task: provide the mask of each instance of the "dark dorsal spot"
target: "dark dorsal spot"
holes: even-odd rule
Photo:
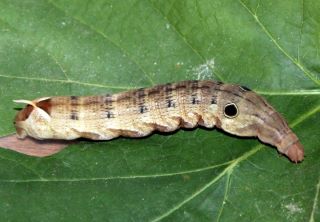
[[[182,85],[177,85],[175,86],[175,90],[180,90],[185,89],[188,87],[184,84]]]
[[[71,120],[78,120],[79,118],[77,112],[73,111],[72,110],[70,117]]]
[[[173,87],[172,84],[169,83],[165,85],[164,88],[165,92],[168,94],[169,92],[169,94],[173,91]]]
[[[193,103],[191,104],[199,104],[200,103],[199,99],[198,101],[196,97],[193,97],[191,102]]]
[[[142,105],[139,107],[140,114],[141,113],[142,114],[146,112],[148,110],[146,106]]]
[[[239,87],[245,91],[250,91],[252,90],[245,86],[241,86]]]
[[[70,98],[73,102],[74,101],[78,100],[78,97],[76,96],[70,96]]]
[[[224,108],[224,115],[229,118],[233,118],[237,116],[238,114],[238,110],[237,106],[233,103],[231,103],[227,104]]]
[[[76,109],[78,108],[76,108],[78,104],[78,101],[79,97],[77,96],[70,96],[71,109],[70,118],[72,120],[77,120],[79,119],[77,110]]]
[[[167,100],[167,106],[168,108],[173,107],[175,107],[175,104],[172,99],[168,99],[170,100]]]
[[[193,90],[197,90],[199,87],[199,81],[195,80],[191,80],[193,81],[190,81],[191,89]]]
[[[211,104],[217,104],[217,100],[216,96],[212,96],[211,100]]]
[[[114,114],[110,111],[107,111],[106,114],[107,118],[115,118]]]
[[[145,89],[143,88],[141,88],[137,90],[136,93],[138,98],[140,99],[146,96],[145,91]]]
[[[43,110],[49,115],[51,114],[51,107],[52,109],[51,99],[49,98],[50,99],[43,100],[36,103],[36,106]]]
[[[111,107],[113,102],[114,101],[110,98],[108,97],[104,99],[104,104],[109,107]]]

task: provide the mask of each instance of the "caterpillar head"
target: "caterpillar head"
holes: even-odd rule
[[[260,96],[247,88],[236,85],[231,85],[227,84],[221,86],[219,94],[217,118],[217,126],[227,132],[240,136],[250,136],[258,137],[263,142],[276,146],[279,152],[288,156],[292,161],[297,162],[302,161],[304,154],[303,147],[294,133],[293,133],[284,119],[279,113]]]
[[[14,122],[17,134],[19,138],[23,138],[29,135],[38,139],[42,139],[38,132],[51,132],[45,129],[49,128],[49,123],[51,119],[50,114],[50,108],[51,110],[50,102],[50,98],[46,97],[47,98],[41,98],[33,101],[23,100],[14,100],[14,102],[27,104],[25,108],[18,112],[15,118]]]

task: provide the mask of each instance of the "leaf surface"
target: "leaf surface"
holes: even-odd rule
[[[197,129],[193,130],[181,130],[173,134],[164,135],[156,133],[149,137],[141,139],[121,138],[104,142],[83,142],[74,144],[57,154],[44,158],[29,157],[6,149],[0,149],[0,214],[4,221],[70,221],[76,219],[80,221],[291,221],[319,221],[320,157],[320,58],[319,54],[320,4],[318,0],[298,1],[262,1],[246,0],[232,1],[191,0],[161,1],[152,0],[104,1],[80,1],[70,0],[34,1],[0,0],[0,136],[6,136],[15,132],[12,122],[18,106],[11,100],[60,95],[86,95],[112,93],[130,89],[189,79],[212,79],[244,85],[262,94],[286,119],[305,147],[305,159],[303,163],[296,165],[279,155],[274,148],[262,144],[257,140],[232,137],[216,130]]]

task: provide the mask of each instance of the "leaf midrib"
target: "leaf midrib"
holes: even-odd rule
[[[51,79],[34,77],[18,76],[0,74],[0,77],[4,78],[17,79],[28,81],[29,80],[33,81],[52,82],[67,84],[71,84],[84,85],[84,86],[102,88],[111,89],[130,90],[135,89],[144,88],[144,86],[133,86],[135,87],[127,86],[118,86],[101,84],[95,83],[85,82],[67,79]],[[261,95],[272,95],[277,96],[275,95],[284,96],[290,96],[311,95],[309,96],[316,95],[320,95],[320,89],[291,90],[287,91],[261,91],[253,89],[255,92]]]

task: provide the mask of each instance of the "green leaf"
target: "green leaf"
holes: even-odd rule
[[[219,131],[201,129],[181,130],[174,134],[164,135],[156,133],[148,138],[138,139],[121,138],[104,142],[83,142],[72,146],[53,156],[45,158],[30,157],[4,149],[0,149],[0,214],[3,221],[146,221],[320,221],[320,160],[320,133],[319,129],[320,117],[320,3],[316,0],[301,1],[209,0],[177,0],[173,1],[141,0],[76,1],[68,0],[36,1],[0,0],[0,135],[4,136],[14,132],[12,120],[19,105],[13,104],[12,99],[33,99],[39,97],[61,95],[86,95],[118,92],[129,89],[188,79],[214,79],[248,86],[263,95],[287,120],[305,147],[305,161],[300,164],[293,164],[278,154],[274,148],[261,144],[257,139],[243,139],[226,135]]]

